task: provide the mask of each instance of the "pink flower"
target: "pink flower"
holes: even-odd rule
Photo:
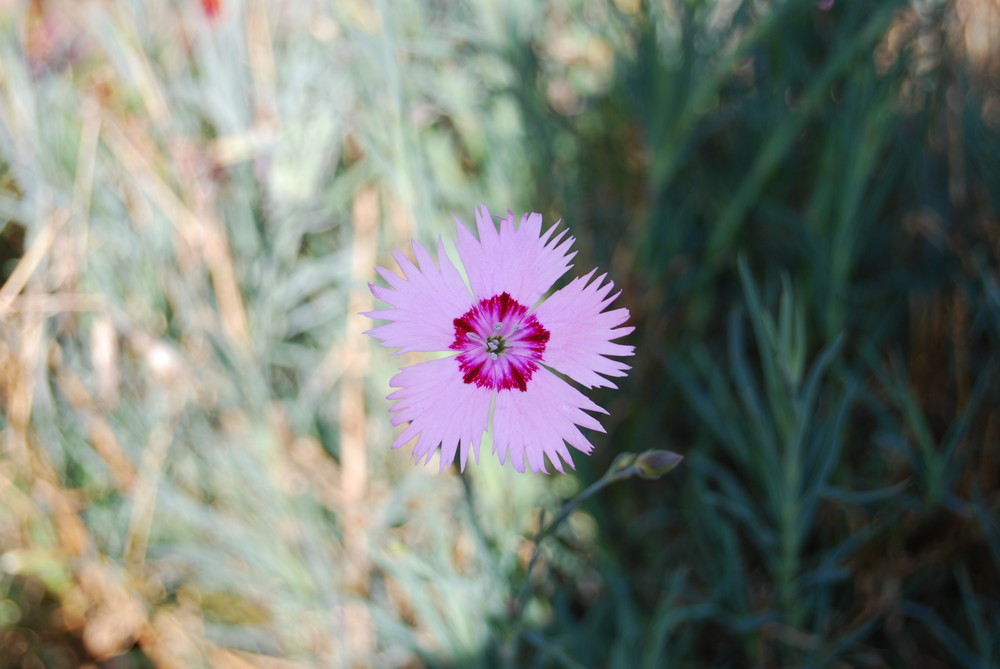
[[[607,377],[623,377],[628,366],[609,357],[633,356],[634,347],[612,342],[635,329],[621,326],[630,315],[626,308],[604,311],[618,296],[605,274],[595,277],[596,269],[541,300],[552,284],[570,268],[572,238],[564,230],[554,235],[556,224],[543,233],[540,213],[525,214],[516,228],[510,211],[498,230],[485,206],[476,212],[478,239],[457,219],[457,249],[472,292],[438,241],[437,260],[416,240],[412,244],[416,264],[398,250],[392,254],[404,275],[376,268],[390,287],[369,285],[374,296],[392,307],[364,315],[389,322],[366,332],[399,352],[449,352],[453,355],[407,366],[391,379],[392,425],[408,424],[392,445],[396,449],[416,437],[413,458],[427,462],[440,447],[441,470],[453,462],[458,452],[463,471],[471,449],[478,463],[480,441],[488,427],[492,408],[493,447],[503,465],[509,455],[516,470],[523,473],[525,460],[533,472],[546,472],[545,457],[562,474],[564,462],[574,467],[567,444],[588,455],[594,448],[578,427],[604,432],[599,422],[587,412],[607,413],[554,371],[588,388],[616,387]]]

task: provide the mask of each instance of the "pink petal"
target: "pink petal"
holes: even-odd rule
[[[494,402],[493,429],[494,450],[498,453],[501,463],[505,463],[508,452],[516,470],[523,473],[525,460],[533,472],[547,472],[544,460],[546,456],[558,472],[564,473],[562,462],[574,466],[566,443],[588,455],[593,447],[576,426],[604,432],[598,421],[584,411],[607,413],[577,390],[545,368],[541,366],[535,373],[525,392],[515,389],[498,391]]]
[[[440,446],[440,467],[442,471],[454,461],[456,452],[460,450],[460,466],[464,470],[471,445],[476,462],[479,457],[479,443],[488,425],[489,410],[493,393],[490,389],[464,383],[455,357],[449,357],[420,363],[403,368],[390,381],[391,387],[400,388],[389,395],[388,399],[395,401],[389,412],[396,414],[391,419],[392,425],[409,424],[393,443],[392,448],[398,448],[419,435],[412,455],[417,462],[424,456],[426,465]]]
[[[550,332],[550,338],[545,349],[542,362],[587,387],[617,387],[603,376],[622,377],[630,366],[605,356],[630,356],[634,354],[634,347],[611,342],[632,332],[634,327],[616,327],[628,320],[629,314],[626,308],[604,311],[618,296],[620,292],[609,296],[614,284],[609,281],[602,286],[606,276],[604,274],[591,281],[596,269],[583,277],[578,278],[546,299],[534,312],[540,324]]]
[[[438,240],[438,264],[419,242],[413,241],[412,246],[418,265],[413,264],[399,249],[392,253],[402,271],[403,277],[380,267],[375,269],[389,283],[389,288],[369,284],[373,295],[394,308],[364,313],[370,318],[391,321],[365,333],[380,340],[383,346],[399,348],[398,353],[418,351],[430,352],[447,351],[454,338],[453,320],[467,311],[472,303],[471,296],[461,276],[445,253],[443,244]]]
[[[552,284],[570,268],[570,261],[576,253],[568,251],[575,239],[563,230],[553,237],[556,225],[541,233],[541,215],[536,213],[525,214],[515,230],[513,213],[508,212],[508,217],[502,220],[499,233],[487,208],[483,205],[476,213],[478,240],[457,217],[457,248],[476,299],[487,299],[505,292],[522,304],[531,307],[551,288]]]

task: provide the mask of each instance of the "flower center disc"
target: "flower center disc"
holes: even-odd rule
[[[549,340],[550,334],[525,307],[505,292],[480,301],[459,318],[454,319],[455,337],[450,349],[463,352],[456,357],[465,383],[499,390],[516,388],[525,391]]]

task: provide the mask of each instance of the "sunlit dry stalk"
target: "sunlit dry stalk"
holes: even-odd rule
[[[249,350],[247,318],[225,229],[214,213],[214,199],[210,197],[200,179],[191,177],[205,173],[205,163],[180,146],[175,172],[183,181],[186,198],[182,199],[159,177],[148,156],[160,154],[148,136],[137,133],[126,134],[118,124],[108,123],[105,136],[109,146],[126,171],[132,175],[177,230],[179,246],[176,255],[183,269],[191,272],[190,257],[192,251],[199,251],[211,274],[224,332],[236,349],[245,353]],[[193,211],[187,202],[195,204]]]
[[[59,370],[57,379],[60,389],[76,412],[83,419],[87,434],[95,451],[107,466],[119,489],[123,491],[131,490],[135,475],[135,469],[107,420],[97,412],[97,404],[82,380],[72,371],[64,367]]]
[[[131,78],[131,83],[138,89],[150,121],[154,124],[164,123],[170,116],[170,107],[144,50],[140,48],[127,48],[120,51],[126,61],[127,70]],[[120,39],[133,41],[137,44],[141,44],[141,39],[136,28],[131,14],[126,6],[119,5],[115,7],[114,17],[119,24]],[[85,3],[79,5],[78,21],[86,21],[92,8]]]
[[[353,237],[351,252],[351,290],[348,302],[346,322],[347,339],[342,350],[344,355],[339,406],[341,486],[344,505],[344,540],[348,561],[346,576],[350,587],[361,593],[366,593],[370,567],[366,533],[367,447],[364,395],[364,382],[369,373],[367,345],[360,335],[367,325],[361,312],[371,308],[367,287],[374,264],[379,213],[378,193],[374,186],[368,184],[356,192],[352,207]],[[351,648],[362,652],[370,648],[373,642],[370,615],[365,606],[351,604],[347,607],[346,616]]]
[[[977,75],[988,81],[1000,74],[1000,42],[997,38],[1000,27],[1000,3],[996,0],[956,0],[954,4],[955,24],[950,26],[953,33],[951,38],[961,44],[958,48],[962,49]]]
[[[208,155],[202,146],[178,142],[174,163],[184,197],[184,201],[191,204],[194,216],[191,222],[195,236],[199,240],[204,260],[211,273],[211,278],[222,321],[223,330],[236,350],[246,355],[250,348],[247,316],[230,246],[228,233],[224,224],[218,217],[214,185],[209,177],[211,168],[207,161]]]
[[[61,229],[68,220],[71,212],[68,208],[62,207],[50,213],[42,224],[34,239],[18,263],[8,279],[0,289],[0,319],[8,311],[14,299],[25,287],[33,274],[47,254]]]
[[[147,621],[147,611],[133,580],[127,572],[113,562],[99,556],[90,556],[74,565],[74,586],[63,599],[62,615],[66,626],[71,629],[80,629],[83,643],[94,657],[104,659],[120,655],[133,645]]]
[[[219,669],[310,669],[313,665],[288,659],[278,658],[248,651],[227,649],[214,646],[208,653],[210,666]]]
[[[279,121],[275,90],[277,79],[277,67],[275,63],[271,33],[267,15],[268,3],[257,0],[249,3],[247,10],[246,26],[248,55],[250,62],[250,74],[254,82],[255,102],[255,124],[264,127],[274,127]]]
[[[146,551],[155,511],[157,491],[168,451],[173,439],[172,421],[162,421],[152,430],[139,467],[139,476],[133,492],[133,502],[126,541],[125,557],[128,562],[138,565],[145,561]]]
[[[33,452],[32,472],[35,478],[32,488],[32,497],[48,514],[58,539],[58,551],[61,558],[78,557],[92,552],[94,548],[89,531],[79,513],[85,505],[85,499],[77,492],[62,487],[57,474],[42,451],[36,448]]]
[[[90,335],[90,352],[95,378],[95,392],[97,401],[102,409],[109,410],[117,404],[120,379],[118,336],[111,318],[104,313],[94,314]]]
[[[97,150],[100,134],[101,120],[99,104],[93,97],[89,96],[84,100],[81,110],[81,135],[78,150],[73,193],[73,211],[84,220],[88,219],[91,202]]]
[[[414,237],[414,226],[412,217],[404,202],[398,198],[391,198],[389,202],[389,220],[392,237],[389,241],[389,245],[393,247],[401,247],[406,240]]]
[[[330,391],[341,379],[345,371],[347,356],[346,342],[336,341],[331,344],[317,368],[310,374],[303,385],[302,394],[304,401],[310,402]]]
[[[331,345],[317,369],[307,380],[303,389],[303,398],[313,399],[328,391],[339,382],[345,373],[350,361],[358,356],[350,348],[354,344],[349,340],[345,342],[336,341]],[[389,231],[388,246],[401,246],[406,239],[412,238],[414,228],[412,218],[404,203],[398,197],[387,198]],[[371,270],[376,252],[373,238],[371,252],[371,265],[362,268],[356,265],[358,254],[352,254],[352,268],[358,269],[356,273],[352,271],[352,279],[367,282],[374,277]],[[366,328],[365,322],[348,323],[348,333],[355,333]],[[371,299],[369,294],[359,296],[359,304],[364,302],[361,311],[370,308]],[[413,364],[419,359],[411,354],[402,354],[402,358],[405,364]],[[349,310],[348,319],[355,317],[358,312]]]
[[[5,335],[11,345],[11,357],[4,372],[7,404],[5,408],[8,423],[5,450],[22,468],[29,468],[29,430],[38,369],[43,362],[42,357],[44,316],[40,313],[24,314],[17,322],[5,318],[3,324]]]
[[[137,186],[160,210],[165,217],[172,222],[180,238],[176,254],[182,270],[191,271],[191,254],[184,251],[198,247],[193,228],[197,225],[195,216],[158,174],[151,157],[160,155],[148,135],[132,131],[127,122],[122,122],[118,119],[108,119],[105,125],[104,140],[111,152],[121,165],[124,173],[130,177],[129,181]]]
[[[54,294],[41,294],[21,295],[13,298],[7,305],[8,314],[30,313],[53,314],[71,312],[101,312],[105,306],[105,301],[103,296],[99,294],[77,293],[56,293]]]
[[[253,2],[247,7],[246,34],[248,56],[250,63],[249,73],[253,81],[255,100],[253,127],[247,130],[221,136],[208,142],[208,158],[219,166],[229,166],[256,158],[261,151],[275,142],[281,129],[281,121],[276,103],[277,67],[275,61],[272,36],[267,14],[268,4],[263,2]]]
[[[161,608],[156,611],[147,625],[142,630],[138,641],[144,652],[153,662],[158,669],[186,669],[190,667],[205,666],[210,651],[204,638],[203,620],[199,611],[189,604],[183,603],[175,608]]]
[[[344,500],[340,489],[342,474],[336,463],[323,449],[322,445],[316,438],[308,435],[294,437],[287,445],[286,456],[295,474],[304,478],[308,481],[311,491],[317,502],[329,511],[336,513],[344,507]]]

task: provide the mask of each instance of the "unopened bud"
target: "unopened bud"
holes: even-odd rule
[[[659,478],[678,466],[685,457],[681,455],[667,450],[647,450],[636,457],[634,464],[638,471],[638,475],[643,478],[651,479],[655,479]]]

